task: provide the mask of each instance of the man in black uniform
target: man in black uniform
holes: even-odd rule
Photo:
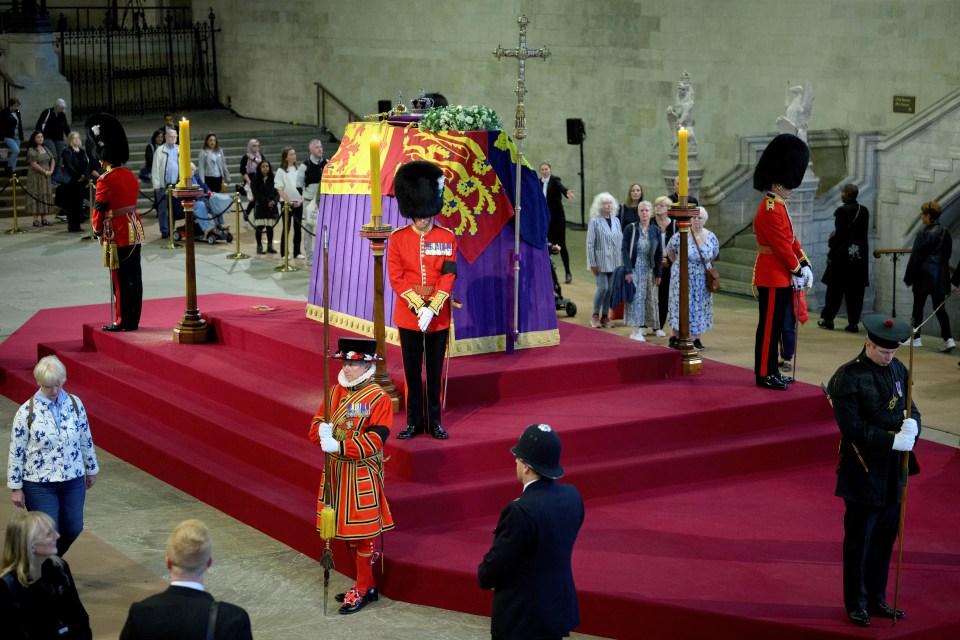
[[[572,550],[584,519],[584,503],[578,491],[573,485],[555,482],[565,474],[560,462],[562,448],[559,436],[547,424],[533,424],[526,427],[517,444],[509,450],[515,458],[516,478],[523,486],[522,494],[503,509],[494,533],[494,542],[478,567],[478,581],[481,589],[494,589],[491,635],[494,640],[558,639],[567,636],[580,622],[577,596],[572,569]]]
[[[903,617],[904,613],[887,603],[885,595],[890,561],[899,523],[899,508],[902,491],[900,479],[901,456],[910,455],[920,428],[920,414],[912,402],[909,418],[905,418],[908,371],[904,364],[894,357],[900,343],[908,338],[911,329],[904,321],[872,313],[862,319],[868,335],[863,351],[857,358],[840,367],[828,383],[828,391],[842,436],[837,473],[836,495],[845,501],[843,556],[843,591],[846,610],[852,623],[861,626],[870,625],[870,615],[891,619]]]

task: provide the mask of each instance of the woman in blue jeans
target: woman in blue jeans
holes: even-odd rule
[[[604,192],[596,195],[590,208],[590,220],[587,231],[586,248],[587,266],[595,276],[597,289],[594,298],[593,311],[590,323],[593,328],[611,328],[615,326],[608,316],[611,299],[613,283],[613,273],[621,264],[622,232],[619,217],[612,215],[617,205],[615,198],[609,193]]]
[[[13,424],[7,470],[12,502],[16,507],[45,513],[51,517],[60,535],[57,545],[57,555],[63,556],[83,529],[83,509],[86,490],[93,486],[99,471],[86,412],[80,399],[62,390],[66,380],[66,368],[56,356],[46,356],[39,361],[33,372],[40,389],[16,412]]]

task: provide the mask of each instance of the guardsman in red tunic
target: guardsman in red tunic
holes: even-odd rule
[[[144,239],[144,231],[136,206],[139,195],[139,180],[124,164],[129,158],[129,148],[123,127],[112,115],[98,114],[89,119],[86,125],[92,140],[96,143],[103,172],[98,180],[92,214],[93,229],[104,250],[104,265],[110,269],[115,300],[115,321],[101,328],[106,331],[137,331],[140,321],[143,292],[141,266],[141,244]]]
[[[371,378],[375,372],[376,344],[374,340],[341,338],[333,358],[343,360],[337,383],[330,390],[330,423],[324,422],[324,404],[320,405],[309,431],[309,438],[332,458],[331,470],[332,506],[336,512],[336,538],[348,541],[357,568],[357,581],[350,590],[335,597],[343,604],[338,613],[350,614],[360,610],[369,602],[379,599],[373,576],[373,565],[376,560],[375,537],[395,527],[384,492],[383,461],[382,451],[393,420],[392,400]],[[317,509],[317,530],[321,529],[320,513],[324,506],[323,488],[326,478],[322,476]]]
[[[401,215],[412,219],[412,223],[395,231],[390,238],[387,254],[389,280],[397,296],[394,307],[394,321],[399,333],[404,369],[406,393],[406,427],[396,436],[400,439],[410,438],[419,433],[428,432],[436,439],[447,439],[448,435],[441,425],[440,382],[451,317],[450,297],[457,270],[456,253],[456,237],[452,231],[434,224],[432,218],[441,211],[443,204],[444,177],[441,169],[428,161],[414,161],[399,167],[395,177],[395,193]],[[426,388],[422,384],[421,371],[426,368]]]
[[[753,277],[759,303],[759,320],[756,333],[755,360],[756,386],[784,391],[793,379],[783,375],[778,368],[778,352],[785,311],[795,289],[812,287],[814,279],[809,263],[795,234],[786,204],[792,190],[801,184],[809,159],[809,149],[802,140],[791,134],[781,134],[772,140],[763,153],[756,167],[753,180],[754,188],[767,194],[758,207],[753,224],[758,244],[758,252]]]

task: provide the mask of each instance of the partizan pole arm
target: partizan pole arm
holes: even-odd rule
[[[895,585],[893,627],[897,621],[896,612],[899,607],[900,590],[902,570],[903,542],[907,488],[909,473],[909,458],[910,452],[906,451],[900,453],[900,506],[897,538],[898,542],[896,578]],[[911,330],[909,336],[909,351],[905,417],[912,417],[912,381],[914,348],[913,344],[914,328],[911,322]]]

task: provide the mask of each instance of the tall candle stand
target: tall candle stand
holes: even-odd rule
[[[386,243],[393,229],[391,225],[383,223],[379,216],[373,216],[370,223],[363,225],[359,231],[359,236],[369,240],[374,259],[373,281],[374,289],[373,313],[374,317],[374,338],[377,345],[376,349],[379,360],[376,364],[376,369],[372,379],[389,395],[393,404],[394,413],[399,411],[400,405],[399,391],[393,383],[386,368],[385,323],[384,298],[384,280],[383,257],[385,253]]]
[[[703,363],[698,351],[694,346],[689,334],[689,304],[688,241],[692,218],[699,216],[699,207],[688,205],[686,194],[679,197],[680,202],[668,209],[668,215],[675,220],[680,237],[679,246],[679,257],[676,265],[679,272],[671,275],[679,278],[679,335],[677,348],[681,351],[682,357],[681,371],[683,375],[701,375]]]
[[[177,187],[173,189],[173,196],[181,201],[184,211],[184,232],[186,276],[186,298],[184,315],[178,324],[173,330],[173,341],[182,344],[202,344],[208,342],[209,336],[209,326],[198,309],[196,283],[194,228],[194,220],[193,213],[196,199],[203,195],[203,191],[192,184],[188,187]]]

